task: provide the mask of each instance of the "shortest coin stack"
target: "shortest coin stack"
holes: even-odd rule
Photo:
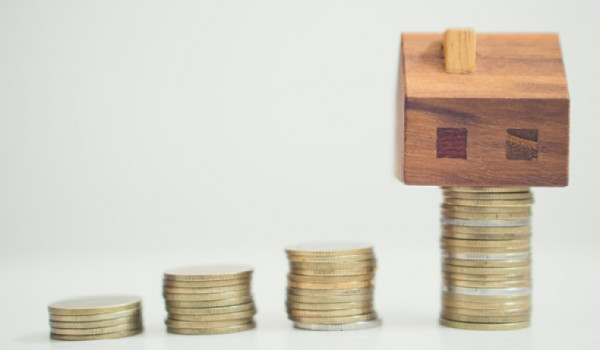
[[[315,244],[305,244],[288,247],[286,251],[290,264],[290,272],[288,276],[287,301],[286,305],[289,319],[293,321],[296,328],[315,330],[341,331],[365,329],[378,326],[382,323],[378,318],[373,305],[373,295],[376,264],[375,257],[372,246],[367,244],[345,243],[317,243]]]
[[[140,298],[132,296],[91,296],[76,298],[54,302],[48,306],[51,330],[50,338],[60,340],[90,340],[120,338],[142,333],[141,302]]]
[[[165,322],[169,333],[190,335],[234,333],[255,328],[254,316],[256,312],[250,286],[253,267],[242,265],[208,265],[179,268],[166,271],[164,275],[163,289],[168,317]]]

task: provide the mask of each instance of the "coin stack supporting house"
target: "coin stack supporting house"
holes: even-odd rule
[[[164,273],[163,289],[168,315],[166,322],[168,333],[193,335],[208,334],[221,334],[238,332],[255,328],[254,316],[256,311],[251,292],[251,286],[252,267],[241,265],[207,265],[172,269]]]
[[[310,330],[335,330],[339,331],[364,329],[378,326],[382,323],[378,318],[373,305],[374,280],[376,267],[376,261],[372,246],[366,244],[344,243],[319,243],[317,244],[306,244],[288,247],[286,251],[290,264],[290,272],[288,276],[287,303],[288,318],[294,322],[295,327]]]
[[[92,297],[82,297],[54,302],[48,306],[51,331],[50,335],[52,339],[63,340],[89,340],[119,338],[142,333],[141,302],[139,297],[125,296],[94,296]]]
[[[523,328],[529,326],[531,305],[531,286],[530,221],[533,199],[528,187],[443,187],[444,201],[442,208],[442,234],[441,243],[443,264],[443,293],[440,323],[449,327],[484,330],[506,330]]]

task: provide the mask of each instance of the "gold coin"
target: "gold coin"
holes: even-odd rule
[[[230,306],[244,304],[252,301],[253,299],[251,295],[242,297],[220,300],[193,301],[180,301],[166,300],[165,303],[167,308],[173,308],[171,307],[180,308],[208,308],[224,306]]]
[[[504,281],[468,281],[443,278],[443,284],[462,287],[488,288],[500,288],[523,287],[531,287],[531,280],[527,279],[526,280]]]
[[[448,191],[444,191],[443,194],[445,198],[465,199],[480,200],[506,200],[533,199],[531,192],[506,192],[502,193],[480,192],[466,192]]]
[[[466,302],[479,303],[489,303],[493,304],[502,303],[508,303],[513,302],[518,303],[531,302],[531,295],[519,296],[506,296],[508,297],[500,296],[477,296],[467,295],[452,293],[443,293],[442,298],[445,300],[462,301]]]
[[[287,295],[287,302],[308,303],[342,303],[349,302],[372,301],[372,295],[354,295],[332,296],[315,296],[293,295]]]
[[[442,254],[444,258],[471,260],[477,260],[500,261],[512,260],[529,259],[532,253],[527,249],[519,251],[515,250],[502,251],[498,248],[490,249],[455,247],[451,247],[445,250],[443,246],[442,250]]]
[[[135,330],[143,327],[140,322],[135,322],[133,323],[128,323],[112,326],[97,328],[88,328],[84,329],[70,328],[51,328],[51,333],[61,335],[95,335],[111,333],[124,331]]]
[[[253,271],[252,267],[245,265],[205,265],[201,266],[193,266],[170,269],[164,273],[164,280],[185,281],[209,281],[226,280],[244,278],[250,278]]]
[[[222,287],[200,288],[186,288],[168,287],[164,287],[163,292],[171,294],[210,294],[223,293],[243,291],[248,292],[251,286],[240,284],[242,285],[226,286]]]
[[[345,269],[366,268],[376,266],[376,260],[364,260],[362,261],[346,262],[324,263],[312,263],[294,262],[290,262],[290,266],[292,270],[299,269],[305,269],[312,270],[310,269],[320,270]]]
[[[168,319],[176,321],[199,322],[225,321],[229,320],[240,319],[248,319],[256,314],[256,309],[239,312],[210,315],[187,315],[173,314],[169,314]]]
[[[505,323],[528,322],[530,319],[530,315],[501,316],[479,316],[463,315],[452,313],[442,312],[441,317],[445,319],[456,321],[464,322],[483,323]]]
[[[457,266],[462,266],[484,268],[499,268],[522,267],[526,267],[531,265],[531,259],[505,260],[477,260],[455,259],[444,258],[442,260],[443,264]]]
[[[229,286],[248,285],[252,282],[250,277],[244,277],[242,278],[236,278],[223,280],[211,281],[181,281],[167,280],[163,280],[163,287],[178,288],[205,288],[224,287]]]
[[[530,323],[528,322],[502,323],[479,323],[459,322],[440,318],[440,324],[444,326],[455,328],[465,329],[472,330],[486,330],[490,331],[495,330],[513,330],[525,328],[529,327]]]
[[[442,189],[443,191],[462,192],[471,192],[480,193],[484,192],[501,193],[508,193],[513,192],[511,193],[524,192],[529,192],[529,187],[518,186],[496,187],[489,187],[467,186],[443,186]]]
[[[50,338],[55,340],[72,341],[98,340],[103,339],[112,339],[126,337],[136,335],[142,333],[143,329],[139,328],[140,329],[136,329],[111,333],[94,335],[64,335],[51,333]]]
[[[247,318],[219,321],[197,321],[193,322],[187,321],[181,321],[173,320],[169,319],[165,320],[165,324],[171,329],[176,328],[190,329],[201,328],[222,328],[236,326],[250,323],[252,321],[251,317]]]
[[[173,301],[208,301],[229,299],[238,298],[244,297],[250,295],[250,290],[240,290],[242,291],[237,291],[225,293],[199,294],[180,294],[162,293],[166,300]]]
[[[135,316],[140,317],[141,313],[140,309],[135,308],[122,311],[102,313],[89,315],[59,315],[49,314],[49,318],[51,321],[66,322],[83,322],[100,321],[107,320],[118,319],[126,317]]]
[[[471,302],[459,301],[446,298],[442,298],[442,303],[443,307],[447,307],[467,309],[476,310],[494,310],[517,309],[527,310],[531,309],[531,301],[523,302],[498,302],[494,303],[478,302]]]
[[[337,310],[316,310],[308,310],[288,309],[289,314],[294,317],[312,317],[327,318],[349,316],[366,314],[374,312],[373,307],[368,307],[366,308],[353,309]]]
[[[244,304],[229,306],[223,306],[200,308],[187,308],[169,307],[166,309],[169,315],[196,315],[200,316],[209,315],[216,315],[232,313],[248,311],[249,310],[255,310],[255,305],[252,301]]]
[[[527,280],[531,279],[531,274],[506,274],[508,275],[500,274],[467,274],[453,273],[443,272],[443,278],[446,279],[466,281],[496,282],[502,282],[520,280]]]
[[[527,236],[527,237],[531,235],[531,226],[498,227],[485,227],[463,226],[446,225],[442,225],[443,232],[452,233],[459,233],[468,234],[497,236],[504,235],[516,235]],[[528,238],[522,237],[524,238],[514,238],[519,240]]]
[[[503,213],[474,213],[470,212],[458,211],[443,210],[442,215],[447,218],[467,219],[484,220],[500,220],[523,219],[530,218],[532,214],[528,211],[517,212]]]
[[[444,203],[446,204],[466,206],[476,206],[480,207],[485,206],[500,206],[523,207],[527,207],[533,205],[533,199],[502,200],[480,200],[462,199],[448,198],[444,198]]]
[[[355,295],[363,295],[372,294],[375,288],[371,287],[366,287],[350,289],[326,289],[322,290],[314,289],[303,289],[288,287],[287,291],[289,295],[294,295],[317,296],[332,296]]]
[[[220,328],[188,328],[190,329],[179,328],[167,327],[167,333],[186,335],[198,335],[219,334],[223,334],[232,333],[254,329],[256,326],[255,322],[251,322],[246,324]]]
[[[376,267],[372,267],[368,268],[364,268],[344,269],[294,269],[291,273],[299,275],[316,276],[349,276],[369,274],[374,274],[376,270]]]
[[[488,317],[501,317],[524,316],[530,316],[530,309],[503,309],[499,310],[479,309],[470,309],[454,308],[443,305],[442,314],[452,314],[469,316]]]
[[[298,255],[288,254],[288,260],[294,262],[320,263],[326,263],[349,262],[369,260],[374,260],[375,256],[372,254],[366,254],[344,255],[316,256]]]
[[[48,306],[49,313],[56,315],[84,315],[105,313],[122,311],[132,309],[139,309],[141,304],[141,300],[139,297],[131,296],[89,296],[63,300],[52,303]]]
[[[447,210],[455,212],[481,213],[507,213],[520,212],[527,211],[531,213],[531,207],[526,207],[518,206],[514,207],[508,206],[475,206],[459,205],[444,203],[442,203],[441,208],[443,210]]]
[[[377,318],[376,312],[371,312],[366,314],[349,316],[333,317],[307,317],[287,315],[291,321],[310,324],[347,324],[359,322],[369,321]]]
[[[517,239],[526,238],[530,237],[530,234],[525,235],[519,234],[476,234],[460,233],[443,231],[441,235],[445,238],[459,239],[466,240],[492,240],[496,241],[507,240],[512,240]]]
[[[484,267],[471,267],[448,265],[443,265],[441,269],[445,272],[465,274],[530,274],[531,270],[530,266],[520,267],[502,267],[496,268],[492,267],[488,268]]]
[[[353,289],[374,286],[374,281],[372,280],[370,281],[366,281],[343,283],[309,283],[289,281],[287,282],[288,287],[302,289],[330,290],[349,289]]]
[[[288,276],[288,280],[296,282],[319,283],[338,283],[351,282],[368,281],[373,280],[375,275],[373,273],[361,275],[347,276],[312,276],[292,274],[290,273]]]
[[[466,240],[446,238],[441,238],[440,243],[442,246],[449,247],[455,247],[457,248],[462,247],[472,249],[494,249],[498,248],[503,249],[514,249],[529,248],[531,244],[530,239],[510,240],[495,241],[485,240]]]
[[[368,308],[373,307],[373,300],[365,300],[367,301],[347,302],[342,302],[320,303],[310,303],[292,302],[288,301],[286,304],[287,309],[304,310],[342,310],[353,309]]]
[[[124,324],[137,323],[141,323],[141,320],[139,316],[133,316],[121,318],[107,320],[95,321],[77,322],[73,322],[49,321],[51,328],[60,328],[81,329],[100,328],[120,325]]]
[[[343,255],[373,254],[373,248],[371,244],[348,242],[322,242],[320,243],[308,243],[290,246],[285,249],[286,253],[289,255],[297,255],[320,256]]]

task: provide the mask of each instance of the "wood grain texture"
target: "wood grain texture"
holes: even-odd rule
[[[398,87],[396,139],[397,149],[397,177],[407,184],[445,186],[467,185],[472,186],[566,186],[568,182],[569,107],[569,100],[557,36],[549,34],[477,34],[478,60],[476,72],[466,75],[446,74],[440,53],[443,34],[403,34]],[[437,157],[437,128],[467,129],[466,158]]]
[[[473,73],[476,69],[476,40],[475,31],[470,28],[451,28],[444,32],[443,48],[444,52],[445,70],[448,73]]]
[[[477,46],[477,71],[470,74],[446,74],[442,51],[442,34],[404,34],[402,36],[405,82],[405,92],[407,97],[464,98],[553,98],[568,99],[567,87],[558,36],[554,34],[476,34]]]

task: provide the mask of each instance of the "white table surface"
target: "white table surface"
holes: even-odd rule
[[[350,332],[319,332],[296,330],[286,318],[283,305],[287,264],[282,250],[268,245],[249,246],[247,251],[236,254],[240,261],[252,263],[256,267],[253,290],[258,309],[257,329],[236,334],[211,336],[182,336],[166,334],[163,322],[165,315],[161,293],[161,272],[178,261],[187,262],[195,258],[193,252],[178,254],[104,253],[81,254],[73,253],[3,256],[0,264],[2,312],[0,320],[0,349],[188,349],[195,345],[203,348],[250,349],[327,349],[332,347],[347,349],[544,349],[595,349],[600,345],[598,314],[600,310],[600,273],[600,259],[595,247],[571,245],[567,239],[561,247],[542,238],[534,239],[534,286],[532,326],[524,330],[500,332],[469,331],[445,328],[438,325],[440,272],[436,238],[433,233],[426,246],[403,247],[395,243],[375,246],[380,268],[377,276],[376,299],[377,310],[384,322],[381,328]],[[54,300],[77,295],[105,293],[139,294],[143,297],[145,332],[141,335],[124,339],[83,342],[65,342],[49,340],[46,305]],[[213,256],[205,253],[199,262],[218,260],[219,254],[215,252]]]

